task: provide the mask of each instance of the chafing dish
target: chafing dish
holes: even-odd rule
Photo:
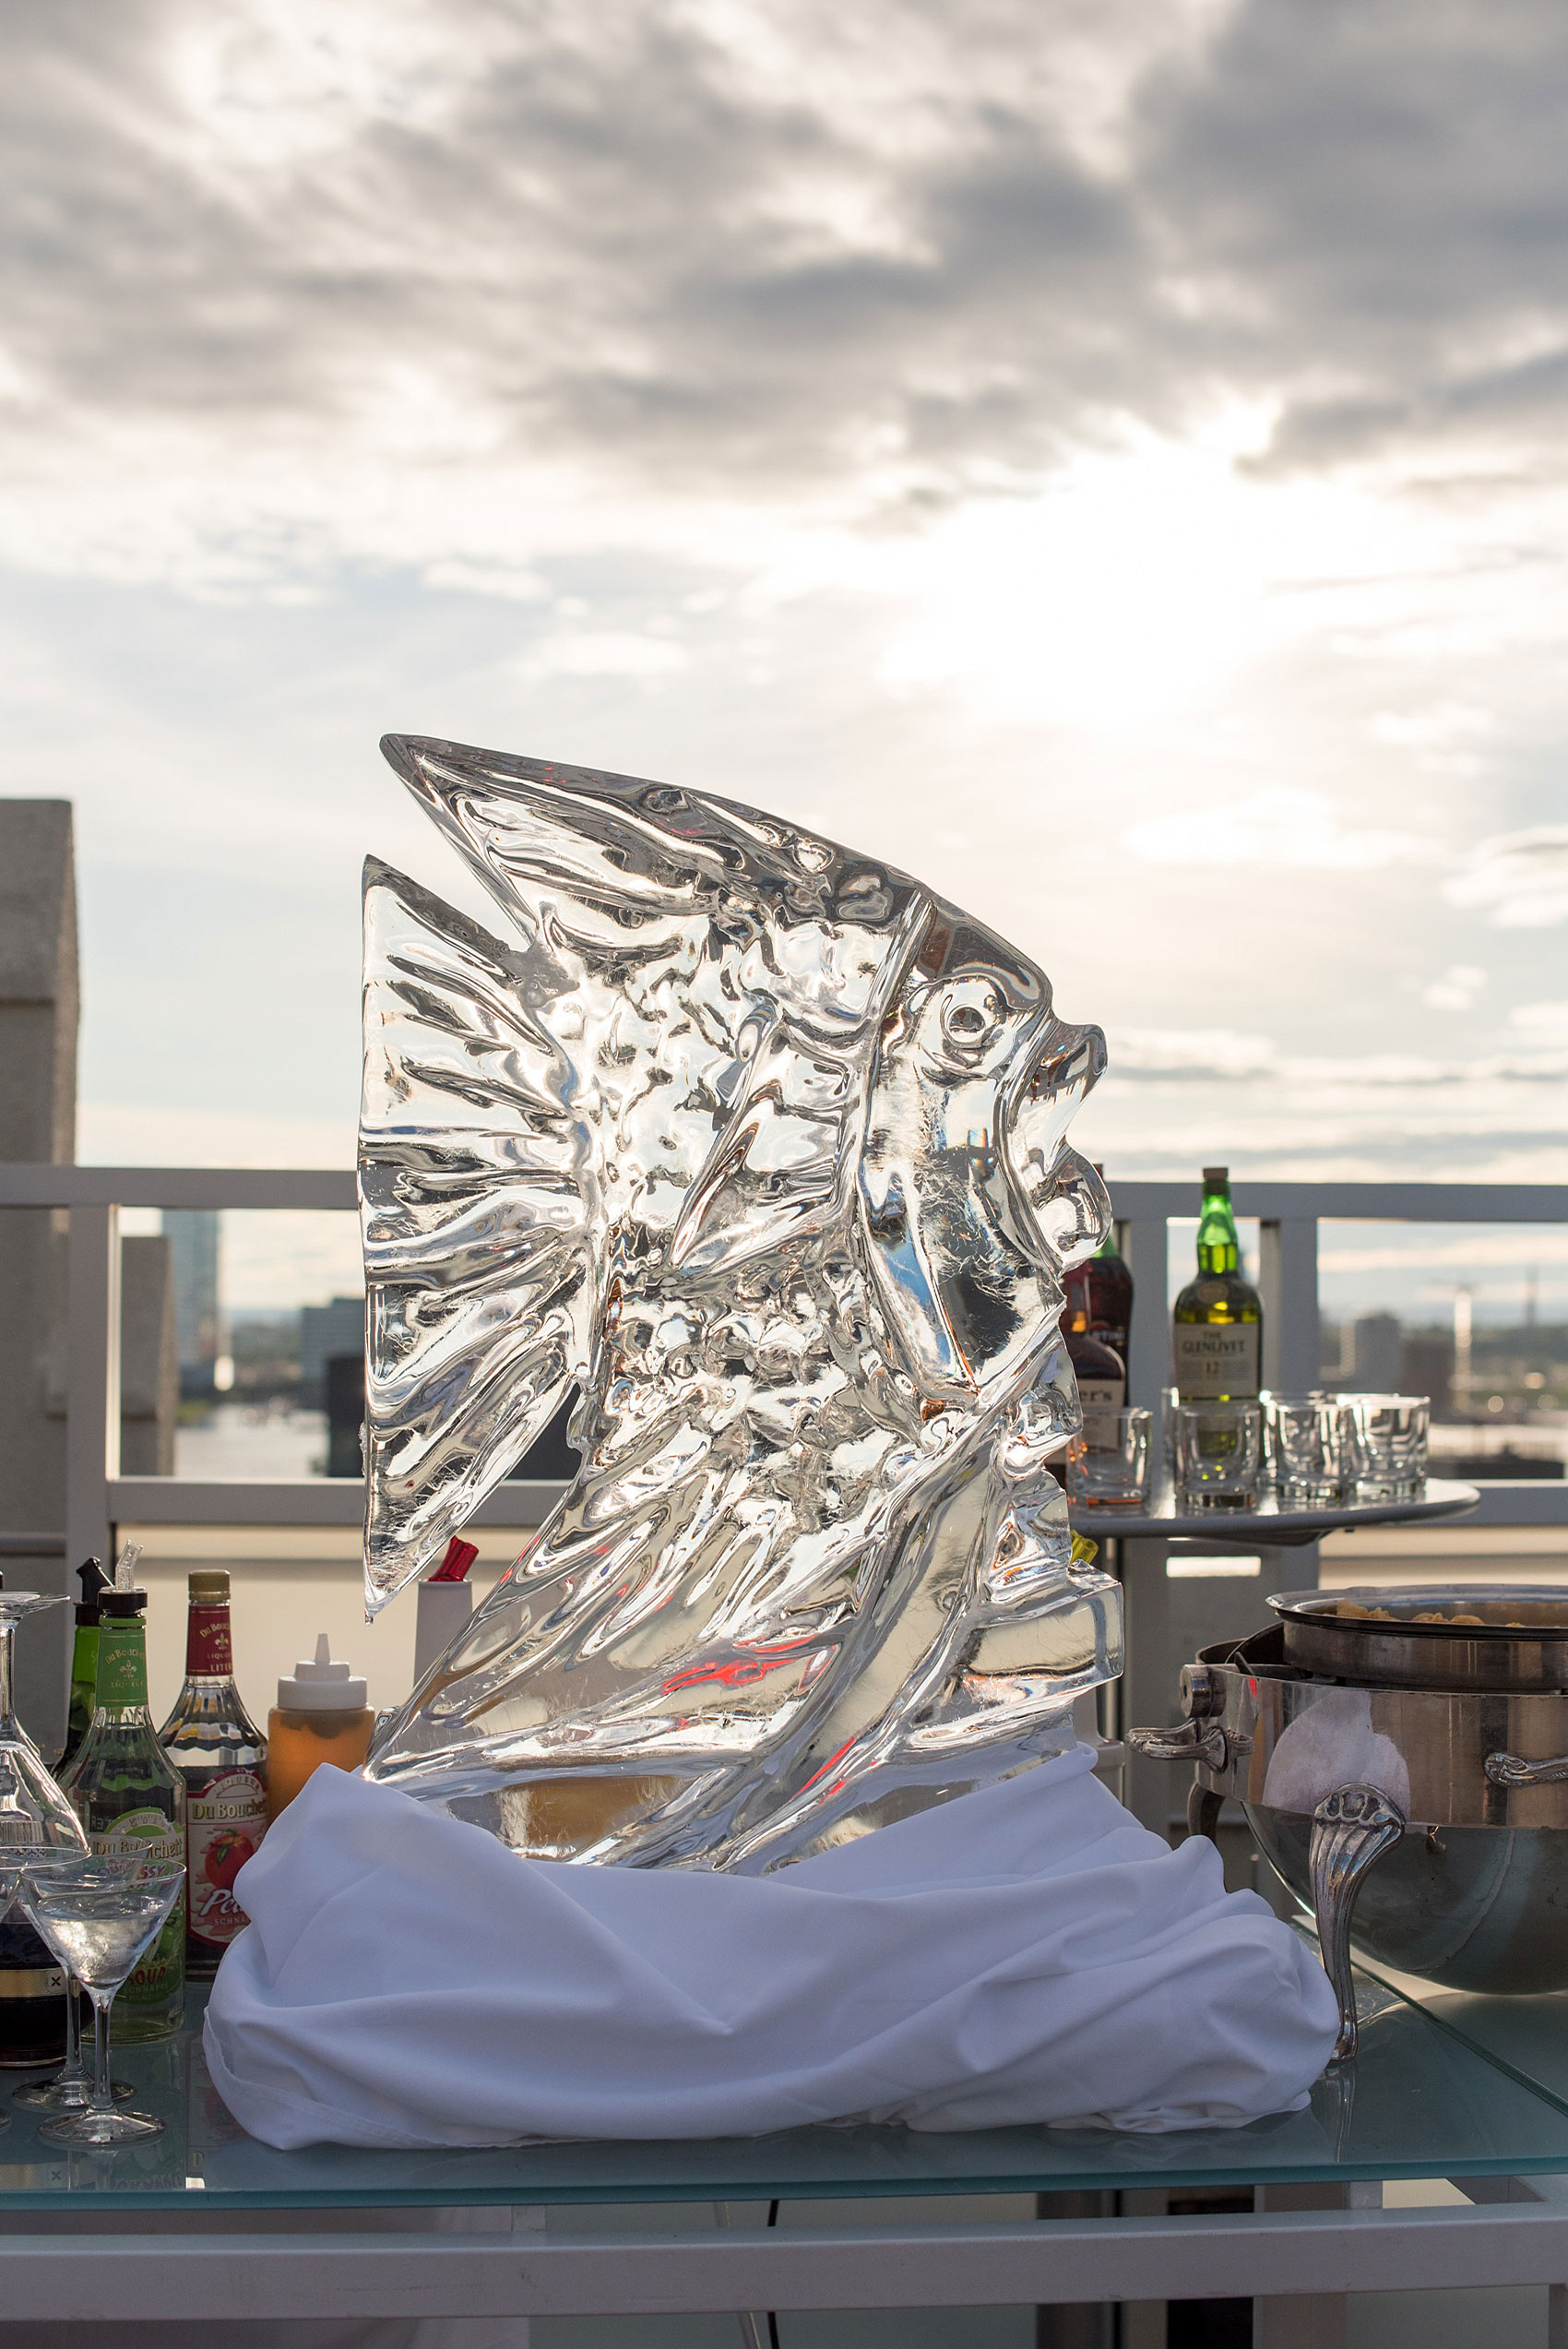
[[[1130,1731],[1134,1751],[1195,1765],[1188,1816],[1194,1830],[1213,1835],[1225,1796],[1240,1801],[1261,1854],[1316,1920],[1324,1960],[1340,2003],[1339,2061],[1354,2054],[1356,2029],[1349,1952],[1455,1988],[1508,1994],[1568,1988],[1568,1589],[1453,1586],[1286,1593],[1269,1601],[1278,1620],[1267,1630],[1205,1651],[1182,1674],[1182,1721],[1176,1728]]]

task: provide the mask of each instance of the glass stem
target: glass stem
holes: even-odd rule
[[[103,1993],[89,1987],[94,2021],[94,2072],[92,2109],[97,2114],[113,2116],[114,2111],[110,2073],[110,2011],[114,1995],[113,1991]]]
[[[66,1997],[67,2007],[65,2058],[62,2072],[58,2077],[63,2081],[79,2080],[85,2076],[81,2040],[79,2005],[81,1987],[76,1977],[66,1972]]]
[[[14,1620],[8,1617],[0,1620],[0,1730],[10,1731],[12,1704],[12,1644],[15,1628]]]

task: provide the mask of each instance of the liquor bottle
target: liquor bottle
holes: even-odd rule
[[[91,1720],[95,1705],[101,1595],[111,1580],[96,1556],[86,1559],[77,1571],[83,1596],[76,1607],[66,1736],[57,1768],[63,1771],[78,1749]]]
[[[1260,1389],[1262,1307],[1258,1294],[1241,1275],[1239,1240],[1230,1202],[1228,1169],[1215,1166],[1203,1171],[1204,1192],[1197,1239],[1197,1275],[1179,1294],[1173,1312],[1173,1377],[1182,1401],[1255,1400]]]
[[[162,1752],[148,1708],[143,1590],[105,1590],[101,1599],[100,1647],[95,1707],[91,1723],[64,1782],[94,1851],[117,1857],[140,1857],[148,1866],[184,1863],[184,1783]],[[181,1900],[120,1992],[114,2010],[114,2037],[122,2043],[166,2039],[177,2032],[184,2016],[185,1902]]]
[[[1126,1362],[1134,1294],[1133,1276],[1119,1249],[1112,1223],[1096,1255],[1068,1278],[1068,1294],[1071,1298],[1074,1282],[1081,1282],[1087,1296],[1088,1333],[1102,1341]],[[1096,1165],[1095,1173],[1103,1174],[1103,1168]]]
[[[1089,1293],[1084,1266],[1067,1275],[1061,1327],[1076,1381],[1082,1411],[1084,1440],[1090,1449],[1111,1448],[1115,1441],[1114,1420],[1126,1403],[1126,1374],[1123,1355],[1091,1330]]]
[[[64,2054],[65,2040],[65,1973],[23,1914],[20,1904],[13,1902],[0,1917],[0,2068],[31,2069],[56,2063]],[[0,1625],[0,1736],[6,1746],[26,1742],[30,1756],[35,1755],[12,1710],[12,1623]],[[21,1818],[12,1812],[10,1840],[35,1841],[25,1809]],[[47,1777],[41,1756],[37,1757],[38,1771]]]
[[[230,1943],[248,1921],[234,1894],[234,1878],[258,1847],[267,1825],[267,1741],[245,1711],[232,1675],[229,1575],[222,1570],[199,1570],[189,1574],[185,1676],[172,1710],[158,1734],[160,1746],[184,1783],[187,1877],[186,1973],[192,1978],[211,1978]]]

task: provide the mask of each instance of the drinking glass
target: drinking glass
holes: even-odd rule
[[[1339,1427],[1345,1456],[1347,1483],[1357,1501],[1384,1501],[1420,1497],[1427,1476],[1430,1401],[1425,1397],[1370,1393],[1339,1395]]]
[[[160,2134],[166,2125],[151,2114],[116,2108],[109,2074],[110,2013],[117,1991],[158,1934],[184,1888],[184,1869],[179,1865],[138,1868],[135,1860],[77,1856],[29,1865],[23,1875],[21,1896],[23,1910],[61,1965],[86,1987],[94,2009],[94,2075],[92,2099],[83,2111],[65,2113],[41,2126],[41,2140],[74,2148],[107,2147]]]
[[[9,1909],[27,1863],[51,1853],[87,1852],[87,1839],[74,1810],[14,1712],[12,1651],[16,1625],[25,1617],[50,1605],[65,1604],[62,1595],[0,1591],[0,1917]],[[0,2113],[0,2129],[9,2125]]]
[[[1086,1413],[1083,1433],[1069,1449],[1066,1463],[1068,1493],[1072,1500],[1082,1505],[1126,1509],[1146,1508],[1149,1490],[1153,1413],[1146,1408]]]
[[[1296,1395],[1271,1394],[1263,1399],[1265,1461],[1282,1504],[1302,1508],[1332,1505],[1340,1499],[1347,1476],[1338,1406],[1335,1399],[1320,1394]]]
[[[1183,1502],[1198,1509],[1245,1509],[1255,1504],[1261,1473],[1261,1411],[1254,1401],[1211,1401],[1180,1406],[1174,1415],[1177,1480]]]

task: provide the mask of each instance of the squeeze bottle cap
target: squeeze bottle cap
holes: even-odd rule
[[[284,1711],[358,1711],[366,1709],[367,1680],[351,1674],[349,1663],[331,1659],[328,1633],[318,1634],[315,1658],[298,1662],[294,1675],[280,1676],[278,1685],[278,1708]]]

